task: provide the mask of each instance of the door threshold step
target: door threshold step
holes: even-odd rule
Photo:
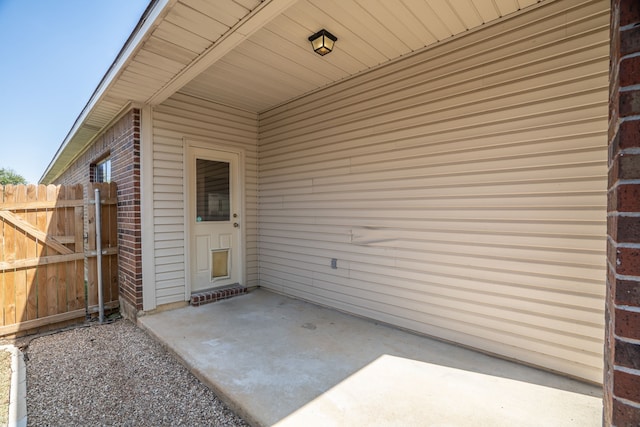
[[[194,306],[198,306],[218,301],[240,295],[248,293],[247,287],[235,284],[226,287],[213,289],[192,293],[190,301],[190,305]]]

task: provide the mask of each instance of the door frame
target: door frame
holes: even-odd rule
[[[246,266],[246,258],[245,254],[246,246],[246,236],[245,185],[244,181],[245,173],[245,152],[242,148],[224,146],[211,141],[200,140],[189,138],[183,138],[183,188],[184,200],[183,204],[184,208],[184,250],[185,256],[184,260],[185,284],[185,301],[189,301],[192,293],[191,280],[191,263],[192,225],[191,221],[193,210],[191,205],[189,184],[191,179],[190,174],[195,172],[190,169],[191,156],[194,149],[200,150],[204,149],[214,152],[224,152],[237,155],[238,159],[236,178],[238,187],[237,194],[239,198],[238,203],[240,229],[239,230],[239,247],[237,257],[239,264],[239,273],[238,282],[241,286],[245,286]]]

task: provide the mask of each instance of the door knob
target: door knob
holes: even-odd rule
[[[237,222],[233,224],[234,229],[235,228],[239,228],[239,222],[238,224]]]

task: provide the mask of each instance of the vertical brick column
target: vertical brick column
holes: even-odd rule
[[[127,115],[127,120],[122,122],[121,136],[111,149],[112,157],[112,176],[118,187],[117,192],[118,220],[118,243],[119,283],[121,310],[128,317],[132,317],[135,312],[142,309],[143,297],[142,292],[142,248],[140,204],[140,109],[134,109]]]
[[[608,265],[606,311],[604,401],[604,426],[640,426],[640,0],[611,0],[610,98],[609,107],[609,164],[608,213]]]

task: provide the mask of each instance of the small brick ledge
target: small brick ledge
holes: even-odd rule
[[[191,295],[190,304],[193,306],[198,306],[241,295],[249,293],[246,287],[237,284],[227,287],[194,293]]]

